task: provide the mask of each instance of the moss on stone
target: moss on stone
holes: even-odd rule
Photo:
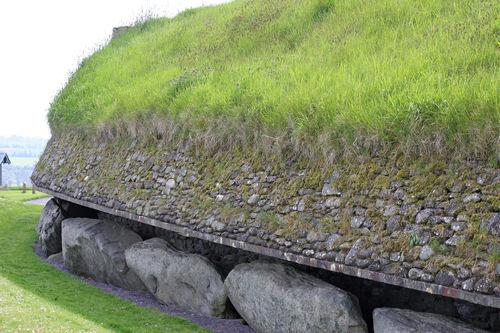
[[[274,248],[281,246],[274,238],[290,240],[294,244],[302,244],[306,233],[312,230],[343,235],[334,248],[346,253],[357,239],[364,238],[369,245],[371,237],[378,237],[382,242],[371,244],[376,255],[398,252],[404,253],[405,257],[415,255],[416,241],[412,241],[412,233],[402,230],[407,225],[429,233],[434,237],[431,243],[437,254],[428,260],[433,265],[446,268],[444,259],[462,264],[470,269],[479,260],[496,260],[497,256],[489,253],[489,245],[498,240],[480,228],[482,221],[491,217],[491,211],[498,211],[498,186],[490,184],[494,170],[483,171],[466,164],[456,169],[446,168],[444,163],[437,163],[430,166],[423,162],[406,163],[399,159],[373,159],[357,164],[336,163],[328,166],[303,168],[307,163],[276,166],[261,155],[241,151],[211,155],[204,152],[197,155],[180,147],[156,144],[154,149],[147,148],[151,143],[125,141],[99,144],[79,138],[66,137],[56,144],[49,146],[35,175],[38,180],[40,175],[48,175],[48,187],[53,180],[59,191],[72,195],[79,184],[84,200],[92,200],[92,194],[104,202],[116,201],[122,209],[136,212],[137,205],[145,208],[150,201],[154,211],[158,207],[175,211],[182,225],[203,231],[204,220],[212,217],[229,226],[225,231],[211,230],[219,236],[237,229],[248,230],[251,226],[263,237],[260,241]],[[441,211],[434,214],[446,215],[447,206],[459,205],[448,217],[455,218],[462,213],[461,227],[466,229],[459,232],[466,240],[454,246],[445,246],[445,242],[450,236],[451,224],[440,221],[427,221],[417,226],[413,218],[421,210],[428,207]],[[177,177],[164,168],[177,172],[186,166],[189,171],[184,180],[188,187],[176,187],[171,195],[162,192],[164,184],[149,191],[145,187],[145,181],[155,182],[159,178]],[[385,230],[386,222],[392,215],[384,215],[387,205],[406,206],[406,212],[398,212],[401,218],[396,232]],[[352,229],[351,220],[355,212],[365,217],[373,226]],[[481,201],[462,204],[463,195],[481,190]],[[340,194],[325,196],[320,194],[324,182],[330,183]],[[476,184],[477,173],[486,173],[490,183],[482,186]],[[250,204],[246,201],[254,192],[260,195],[259,204]],[[464,188],[457,193],[452,193],[447,190],[456,182]],[[294,211],[301,199],[304,204],[304,212]],[[326,200],[338,200],[334,206],[326,206]],[[137,180],[124,181],[127,176],[138,176]],[[74,180],[76,187],[65,187],[67,183]],[[168,214],[162,214],[151,217],[161,219]],[[403,193],[396,197],[395,192],[401,188]],[[231,237],[237,237],[245,232],[239,231]],[[244,171],[243,166],[249,166],[250,171]],[[87,173],[93,175],[84,182]],[[258,163],[252,162],[254,158],[260,159]],[[149,207],[140,212],[151,211]],[[150,197],[150,193],[160,193]],[[307,243],[309,249],[314,245]]]

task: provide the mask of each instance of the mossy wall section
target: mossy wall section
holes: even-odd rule
[[[240,153],[210,156],[180,147],[172,147],[156,142],[143,143],[127,139],[113,141],[88,139],[67,135],[51,139],[32,177],[37,186],[89,202],[182,226],[194,230],[217,235],[271,248],[375,271],[462,289],[473,292],[500,295],[500,170],[471,164],[452,167],[443,162],[402,162],[396,159],[373,159],[357,164],[339,164],[321,168],[292,163],[285,165],[246,156]]]

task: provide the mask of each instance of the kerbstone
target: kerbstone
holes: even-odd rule
[[[417,312],[405,309],[391,308],[379,308],[374,310],[373,317],[374,333],[441,333],[458,332],[462,333],[487,332],[475,328],[459,320],[441,315],[430,313]]]
[[[61,224],[65,217],[62,210],[54,199],[50,199],[45,206],[41,215],[37,229],[37,231],[42,251],[48,256],[58,253],[62,251],[61,228]]]
[[[188,310],[212,316],[221,316],[225,310],[227,298],[222,279],[212,263],[205,258],[197,254],[185,253],[177,250],[163,239],[154,238],[133,245],[125,251],[127,265],[136,273],[148,289],[162,304],[174,304]]]
[[[225,285],[229,298],[238,312],[255,331],[263,333],[284,332],[311,332],[367,332],[367,327],[362,318],[356,297],[328,283],[280,263],[272,263],[261,261],[256,261],[251,263],[237,265],[226,278]]]
[[[112,284],[119,287],[130,290],[145,290],[143,283],[135,273],[129,269],[126,263],[124,250],[136,243],[141,242],[142,238],[134,232],[115,222],[84,218],[73,218],[62,221],[62,248],[64,264],[71,272],[78,274],[95,278],[96,280]]]

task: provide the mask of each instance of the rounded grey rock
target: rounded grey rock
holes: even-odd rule
[[[468,195],[464,197],[462,201],[466,204],[472,202],[479,202],[481,199],[481,195],[478,193],[475,193]]]
[[[159,238],[153,238],[133,245],[125,251],[125,255],[127,264],[143,282],[147,288],[162,304],[174,304],[187,310],[213,316],[221,316],[225,310],[227,298],[222,279],[212,263],[200,255],[180,252],[164,240]]]
[[[248,264],[241,264],[232,270],[226,279],[225,285],[229,298],[238,312],[257,333],[302,332],[314,333],[319,332],[367,332],[366,324],[362,318],[357,299],[350,294],[330,284],[288,266],[278,263],[271,263],[260,261],[256,261]]]
[[[418,279],[423,275],[423,271],[421,269],[415,268],[411,268],[408,273],[408,277],[411,279]]]
[[[424,246],[423,246],[420,252],[419,257],[422,260],[426,260],[430,258],[434,253],[434,252],[430,246],[426,245]]]
[[[64,219],[63,212],[55,200],[56,199],[51,199],[46,204],[41,215],[37,229],[39,239],[42,250],[47,256],[58,253],[62,251],[61,228],[61,224]]]
[[[64,265],[73,273],[92,277],[99,281],[109,283],[125,289],[143,291],[145,288],[142,282],[136,274],[129,269],[126,263],[124,251],[129,247],[134,244],[142,241],[142,238],[134,232],[115,222],[84,218],[73,218],[62,221],[62,248]]]
[[[373,317],[374,333],[442,333],[457,332],[464,333],[485,332],[469,325],[457,319],[431,313],[418,312],[404,309],[392,308],[379,308],[374,310]]]
[[[430,218],[433,214],[433,210],[431,209],[423,209],[416,215],[415,220],[415,221],[417,224],[426,223]]]
[[[251,195],[247,202],[248,204],[253,205],[257,203],[259,199],[259,195],[258,194],[254,194],[252,195]]]

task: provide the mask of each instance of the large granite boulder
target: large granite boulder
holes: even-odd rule
[[[230,272],[225,281],[225,286],[230,300],[238,312],[255,331],[264,333],[283,332],[306,332],[310,333],[319,332],[345,332],[354,333],[367,331],[366,324],[362,318],[356,297],[328,283],[288,266],[278,263],[271,263],[260,261],[256,261],[251,263],[238,265]]]
[[[143,241],[141,237],[132,231],[114,222],[85,218],[71,218],[63,221],[62,226],[62,248],[64,264],[68,269],[74,273],[92,277],[99,281],[106,282],[125,289],[132,290],[145,290],[143,283],[135,273],[128,268],[125,258],[125,250],[134,244]]]
[[[38,236],[42,250],[46,256],[58,253],[62,251],[61,232],[61,224],[65,217],[64,218],[63,212],[57,203],[55,199],[51,199],[47,203],[42,212],[37,229]]]
[[[125,251],[127,264],[140,278],[144,283],[149,291],[161,302],[167,304],[174,304],[188,310],[212,316],[221,316],[225,309],[227,299],[222,278],[210,261],[200,255],[185,253],[177,250],[161,238],[154,238],[143,242],[135,244]]]
[[[451,318],[436,314],[430,313],[417,312],[405,309],[391,308],[379,308],[374,310],[373,315],[374,333],[441,333],[458,332],[462,333],[487,332],[473,327],[457,319]]]

